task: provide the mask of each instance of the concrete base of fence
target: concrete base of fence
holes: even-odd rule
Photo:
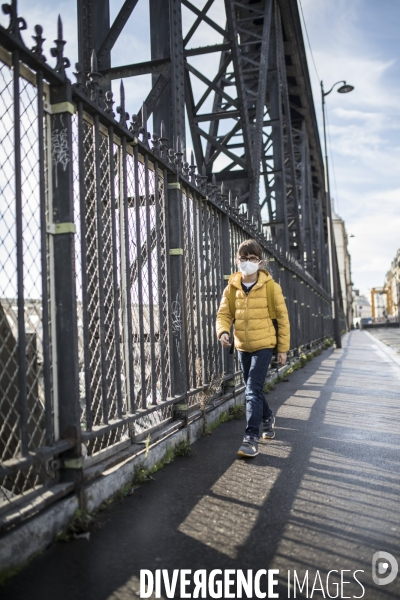
[[[57,535],[61,532],[73,515],[78,506],[78,500],[76,496],[71,497],[61,500],[43,512],[4,536],[1,540],[0,545],[0,557],[1,573],[21,565],[28,561],[31,557],[47,548],[54,540]]]
[[[86,508],[90,511],[96,510],[104,501],[109,499],[119,490],[132,482],[136,467],[149,469],[162,460],[168,450],[173,448],[181,442],[187,440],[192,444],[203,435],[204,418],[201,411],[197,411],[189,417],[188,427],[183,427],[183,422],[176,422],[172,425],[167,425],[165,429],[157,432],[152,440],[148,450],[142,445],[132,445],[129,450],[133,454],[125,458],[120,462],[103,471],[101,476],[89,484],[85,489]],[[209,425],[218,420],[222,412],[228,411],[231,406],[244,403],[244,391],[232,397],[218,399],[214,405],[209,407],[206,418]],[[109,460],[118,461],[118,454]],[[170,431],[171,428],[176,430]]]
[[[204,418],[201,411],[197,411],[190,415],[188,427],[184,427],[182,422],[176,422],[155,433],[147,452],[143,445],[135,444],[89,469],[88,477],[89,481],[83,490],[87,510],[94,511],[105,501],[110,499],[123,487],[132,482],[137,465],[149,469],[162,459],[169,448],[173,448],[182,441],[188,439],[191,444],[203,435]],[[50,507],[42,513],[16,528],[2,538],[0,542],[0,557],[1,573],[23,564],[36,554],[46,549],[65,528],[78,507],[78,499],[73,496],[62,500]],[[220,398],[207,408],[207,424],[210,425],[219,419],[222,412],[228,411],[231,406],[245,403],[244,390],[234,395]]]

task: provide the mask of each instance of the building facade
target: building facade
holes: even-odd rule
[[[385,277],[384,288],[386,290],[387,300],[387,316],[389,320],[399,320],[399,309],[400,287],[400,250],[399,248],[391,264],[390,268]]]
[[[369,299],[364,295],[360,295],[360,291],[355,289],[353,292],[353,323],[354,327],[360,326],[361,319],[370,319],[372,316],[371,304]]]
[[[353,298],[351,274],[351,258],[348,249],[348,237],[344,221],[333,210],[333,224],[338,266],[342,308],[345,315],[348,329],[350,329],[353,322]]]

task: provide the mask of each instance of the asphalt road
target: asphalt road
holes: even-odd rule
[[[90,538],[55,544],[35,560],[0,590],[0,597],[9,600],[125,600],[139,598],[140,570],[204,569],[279,570],[278,584],[273,590],[281,598],[359,597],[375,600],[400,598],[400,576],[386,586],[373,583],[371,567],[373,555],[378,551],[388,552],[400,561],[399,449],[400,445],[400,368],[365,332],[355,331],[345,337],[342,350],[328,350],[291,376],[289,382],[279,384],[268,397],[277,417],[276,440],[262,443],[260,455],[249,461],[235,457],[244,429],[244,420],[227,422],[195,444],[192,457],[177,459],[155,475],[155,480],[142,485],[134,493],[98,516],[98,528],[90,531]],[[293,590],[294,572],[304,591]],[[387,559],[386,573],[377,574],[382,579],[392,572]],[[261,589],[267,592],[266,577],[261,576]],[[174,598],[184,597],[178,590]]]
[[[369,329],[367,330],[369,333],[377,338],[381,341],[395,350],[400,354],[400,328],[391,328],[381,327],[383,328]]]

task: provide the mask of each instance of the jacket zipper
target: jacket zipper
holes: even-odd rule
[[[245,329],[246,346],[248,349],[249,344],[248,343],[248,294],[246,294],[245,299],[246,304],[245,307],[245,316],[246,314]]]
[[[245,303],[246,301],[245,312],[246,317],[245,322],[245,332],[246,344],[247,348],[249,346],[248,339],[248,309],[247,305],[248,301],[248,297],[252,290],[257,288],[259,285],[260,287],[264,284],[260,284],[256,283],[256,284],[250,291],[245,294]],[[268,329],[268,335],[270,335],[271,331],[271,327],[272,321],[270,317],[269,316]]]
[[[245,313],[246,317],[245,322],[245,333],[246,345],[247,349],[249,347],[248,334],[248,297],[252,290],[256,288],[259,284],[257,282],[256,285],[249,291],[245,294]]]

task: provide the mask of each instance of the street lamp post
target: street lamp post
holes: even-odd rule
[[[328,228],[329,248],[330,265],[331,275],[331,292],[333,296],[334,312],[334,340],[337,348],[341,348],[340,312],[339,307],[338,286],[337,260],[335,244],[331,202],[328,163],[325,112],[325,97],[332,92],[336,85],[343,84],[337,91],[340,93],[347,93],[352,91],[354,87],[346,83],[346,81],[340,81],[335,83],[328,92],[324,92],[323,82],[321,80],[321,94],[323,122],[325,158],[325,189],[327,210],[327,214],[329,222]]]

